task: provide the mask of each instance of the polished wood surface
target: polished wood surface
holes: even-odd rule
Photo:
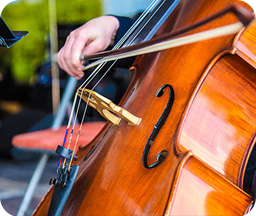
[[[255,69],[235,54],[233,43],[236,36],[232,35],[210,40],[204,41],[156,53],[139,56],[131,68],[136,74],[125,95],[119,105],[133,114],[142,118],[140,125],[128,125],[123,119],[116,127],[108,123],[87,148],[80,148],[77,164],[80,168],[77,178],[62,215],[199,215],[243,215],[253,199],[240,189],[244,171],[254,139],[255,123]],[[229,5],[241,1],[227,0],[195,0],[183,0],[157,33],[157,35],[194,22]],[[157,167],[150,169],[144,168],[142,161],[142,156],[145,146],[153,129],[164,109],[170,96],[170,91],[166,89],[161,97],[156,97],[156,93],[163,84],[168,84],[172,86],[174,93],[172,108],[169,115],[152,145],[148,157],[148,162],[153,164],[158,153],[165,149],[168,153],[166,159]],[[196,31],[232,23],[238,20],[232,15],[227,15],[221,19],[210,23]],[[47,215],[51,194],[50,190],[33,215]]]
[[[218,59],[206,72],[199,83],[188,106],[180,127],[177,149],[182,152],[187,149],[192,150],[193,154],[202,160],[207,164],[210,164],[213,168],[239,187],[242,187],[244,174],[248,157],[255,142],[256,120],[256,102],[254,98],[256,98],[256,76],[255,69],[238,56],[230,54],[226,54]]]
[[[226,179],[221,176],[214,171],[203,163],[194,157],[190,157],[184,166],[179,174],[178,178],[176,190],[175,189],[171,198],[173,201],[170,206],[168,210],[168,215],[182,216],[187,215],[235,215],[239,216],[244,215],[245,211],[248,207],[249,202],[250,204],[251,197],[240,189],[236,187]],[[202,173],[206,173],[203,176]]]
[[[254,21],[250,26],[247,27],[246,31],[243,31],[240,36],[239,34],[237,40],[235,41],[236,53],[244,59],[250,64],[254,67],[256,67],[256,42],[255,38],[256,26]]]

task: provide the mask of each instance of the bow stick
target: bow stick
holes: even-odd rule
[[[81,56],[80,60],[84,61],[84,65],[83,70],[91,68],[103,62],[111,61],[130,57],[162,50],[200,41],[236,33],[241,30],[251,22],[255,17],[251,12],[251,11],[239,5],[233,5],[209,17],[195,23],[187,27],[181,29],[172,33],[166,34],[163,35],[154,39],[137,44],[127,47],[121,48],[117,50],[107,51],[92,55],[86,56]],[[234,13],[238,18],[240,22],[233,24],[194,34],[172,39],[175,37],[185,33],[205,24],[230,12]],[[96,60],[97,58],[98,60],[89,64],[87,63],[91,60]]]

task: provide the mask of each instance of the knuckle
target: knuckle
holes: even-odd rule
[[[104,49],[105,45],[104,41],[98,41],[98,42],[94,44],[94,46],[95,50],[99,51],[103,49]]]

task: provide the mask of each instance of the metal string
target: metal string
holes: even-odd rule
[[[80,108],[82,97],[83,91],[101,70],[106,64],[108,62],[104,62],[99,65],[96,68],[90,75],[77,90],[77,91],[74,98],[72,109],[66,131],[66,134],[67,134],[71,125],[72,117],[73,119],[72,129],[71,131],[67,148],[69,149],[71,144],[71,141],[73,136],[75,125],[77,120],[78,112]],[[137,27],[142,21],[156,5],[160,0],[154,0],[148,7],[135,22],[121,39],[114,47],[113,49],[117,49],[120,48],[125,41]],[[72,163],[75,152],[79,137],[87,110],[90,97],[91,93],[102,80],[110,70],[116,62],[118,60],[115,60],[111,65],[92,88],[90,91],[87,101],[86,106],[84,110],[82,119],[80,125],[78,134],[75,143],[73,150],[72,156],[69,163],[69,171]],[[151,16],[140,30],[128,44],[128,45],[132,44],[134,40],[138,37],[139,34],[151,19],[153,18],[155,14],[161,7],[166,0],[164,0],[159,7]],[[76,102],[77,104],[78,90],[82,89],[76,110],[75,115],[75,117],[73,118],[75,107]],[[66,135],[65,135],[63,143],[63,146],[65,146],[66,139]],[[61,156],[57,167],[57,168],[60,166]],[[63,168],[64,168],[66,160],[66,157],[63,163]]]

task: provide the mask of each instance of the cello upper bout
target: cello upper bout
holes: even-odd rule
[[[245,29],[237,38],[235,42],[235,53],[237,54],[247,62],[253,66],[255,69],[256,67],[256,20],[254,20],[250,25],[250,26]]]

